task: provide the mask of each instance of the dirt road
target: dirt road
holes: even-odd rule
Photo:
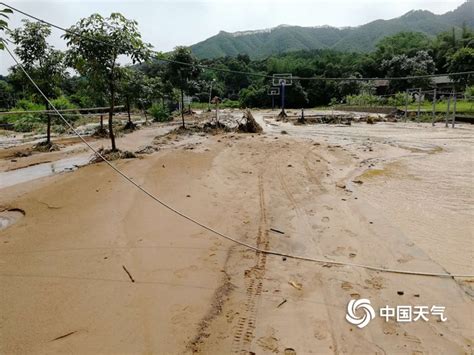
[[[0,352],[5,353],[35,352],[112,353],[228,353],[235,352],[274,353],[470,353],[473,345],[473,279],[425,277],[385,273],[346,266],[323,265],[258,253],[219,238],[186,221],[147,198],[101,163],[74,171],[0,189],[3,208],[19,208],[26,212],[24,218],[0,232],[0,315]],[[341,126],[292,126],[267,120],[264,135],[192,136],[141,159],[120,161],[117,165],[145,187],[189,215],[237,239],[259,247],[323,259],[407,270],[473,274],[473,187],[473,128],[464,125],[454,130],[413,124],[388,124]],[[445,306],[446,322],[434,320],[403,323],[377,317],[362,330],[345,320],[347,302],[354,298],[368,298],[374,307],[405,305]],[[256,113],[256,119],[264,124],[264,113]]]

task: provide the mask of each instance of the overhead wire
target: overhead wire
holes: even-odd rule
[[[298,76],[284,77],[280,77],[280,79],[306,81],[372,81],[387,80],[391,81],[402,80],[406,80],[425,79],[443,76],[457,76],[470,75],[474,74],[474,71],[464,71],[466,72],[461,72],[438,74],[430,74],[414,76],[392,77],[327,77],[323,76],[303,77]],[[214,67],[208,65],[193,63],[189,63],[178,61],[164,57],[162,53],[152,50],[150,51],[155,55],[157,60],[186,66],[190,66],[206,70],[258,77],[269,79],[273,79],[273,75],[269,75],[262,73],[240,71],[222,68]],[[0,4],[9,8],[12,10],[37,21],[70,34],[84,38],[109,46],[116,47],[116,45],[84,34],[76,31],[71,30],[42,19],[3,2],[0,2]]]
[[[256,252],[310,262],[326,265],[344,266],[357,268],[361,268],[374,271],[399,274],[407,275],[428,276],[447,278],[474,278],[474,275],[466,274],[457,274],[417,271],[388,268],[374,266],[347,262],[328,260],[306,256],[292,254],[273,250],[263,249],[229,236],[193,218],[162,200],[157,196],[136,182],[124,172],[113,164],[96,149],[91,145],[85,139],[57,109],[36,83],[31,77],[23,66],[14,55],[6,44],[5,48],[14,61],[20,68],[33,85],[63,121],[80,140],[112,169],[119,175],[147,196],[162,206],[190,222],[218,236]]]

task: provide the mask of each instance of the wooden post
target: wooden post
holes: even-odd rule
[[[436,110],[436,87],[433,91],[433,97],[432,114],[432,126],[435,126]]]
[[[448,98],[447,104],[447,108],[445,122],[445,127],[448,128],[449,113],[450,109],[450,106],[451,94]]]
[[[420,115],[421,103],[421,88],[419,88],[418,93],[418,101],[417,118],[417,122],[419,122]]]
[[[453,109],[452,124],[452,128],[456,127],[455,126],[456,107],[456,92],[454,92],[453,97],[454,95],[453,100],[454,100],[453,103]]]
[[[408,110],[408,99],[409,93],[408,89],[406,89],[405,98],[405,113],[404,115],[405,121],[407,120]]]

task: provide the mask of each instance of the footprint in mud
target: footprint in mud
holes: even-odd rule
[[[322,207],[329,211],[332,211],[334,209],[332,207],[325,205]]]
[[[321,221],[325,223],[328,223],[330,220],[330,218],[326,216],[322,218]]]
[[[344,229],[343,232],[351,237],[355,237],[358,235],[352,231],[348,229]]]
[[[188,273],[196,271],[199,268],[195,265],[191,265],[191,266],[174,271],[174,275],[178,277],[179,278],[183,278],[188,276]]]
[[[351,290],[353,287],[351,283],[346,281],[345,281],[341,284],[341,288],[347,291],[347,290]]]
[[[338,247],[331,252],[331,255],[345,255],[345,249],[347,248],[343,247],[340,247],[340,246]]]
[[[278,340],[276,337],[272,336],[265,336],[267,337],[262,337],[257,340],[257,344],[263,349],[271,352],[278,353],[279,351],[279,347]]]
[[[387,335],[392,335],[397,333],[398,327],[396,323],[392,322],[384,322],[383,325],[383,333]]]
[[[171,307],[171,310],[173,315],[171,318],[171,323],[174,325],[179,325],[188,324],[190,320],[190,316],[191,318],[193,314],[199,310],[194,307],[187,305],[183,307],[183,305],[176,304]]]
[[[374,289],[379,290],[384,288],[383,282],[384,284],[384,279],[381,277],[373,277],[370,279],[366,279],[365,282],[367,284],[373,288]]]
[[[314,332],[314,337],[319,340],[323,340],[328,338],[329,334],[328,330],[329,326],[326,321],[320,320],[318,320],[314,322],[314,328],[313,326]]]
[[[404,255],[400,258],[396,260],[400,263],[406,263],[414,259],[414,257],[410,255]]]
[[[225,314],[228,323],[232,323],[235,318],[236,317],[241,313],[231,310],[229,310],[226,314],[226,316]]]

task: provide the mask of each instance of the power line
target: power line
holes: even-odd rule
[[[262,249],[236,239],[229,236],[189,216],[168,204],[152,193],[137,183],[103,156],[100,152],[91,146],[84,138],[62,115],[55,107],[27,72],[24,67],[17,59],[10,50],[6,44],[5,47],[7,51],[33,85],[48,103],[75,135],[79,137],[84,144],[107,164],[111,168],[118,174],[150,198],[162,206],[192,223],[218,236],[257,252],[272,255],[284,257],[327,265],[347,266],[382,272],[410,275],[444,277],[455,278],[453,277],[468,278],[474,278],[474,275],[469,275],[442,273],[423,272],[386,268],[360,264],[327,260],[297,255],[271,250]]]
[[[438,74],[431,74],[414,76],[392,77],[379,78],[375,77],[326,77],[322,76],[306,77],[293,76],[292,80],[309,81],[367,81],[388,80],[390,81],[403,80],[426,79],[443,76],[461,76],[474,74],[474,71],[467,71],[465,72],[461,72]],[[253,72],[247,72],[221,68],[212,67],[207,65],[186,63],[162,57],[164,55],[158,51],[150,50],[155,55],[157,60],[187,66],[200,68],[206,70],[258,77],[268,79],[272,79],[274,76],[261,73]],[[115,45],[109,42],[103,41],[90,36],[85,35],[79,32],[70,30],[25,12],[10,5],[0,2],[0,4],[37,21],[60,30],[66,33],[84,38],[109,46],[117,47]],[[290,78],[282,78],[286,80]]]
[[[24,111],[10,111],[0,112],[0,116],[5,115],[26,114],[51,114],[56,112],[53,110],[26,110]],[[90,111],[101,111],[110,110],[110,107],[94,107],[90,108],[83,108],[67,109],[63,109],[57,110],[60,112],[65,113],[69,112]],[[114,107],[116,108],[114,109],[120,109],[126,107],[123,105],[119,105]]]

